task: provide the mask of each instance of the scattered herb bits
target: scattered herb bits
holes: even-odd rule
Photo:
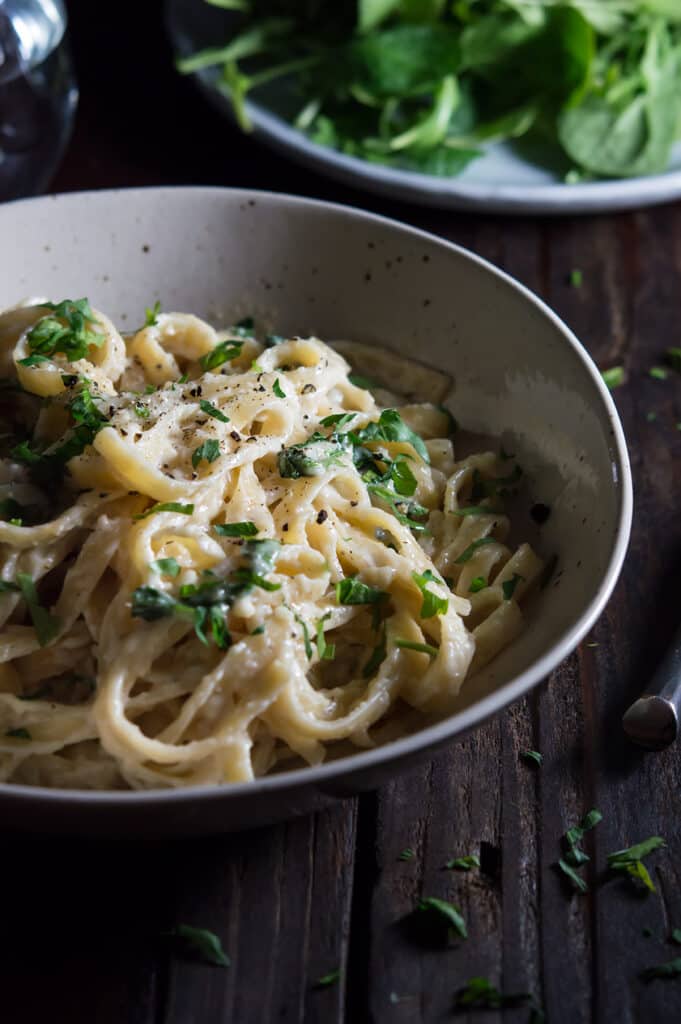
[[[229,417],[227,416],[219,409],[210,402],[206,400],[202,399],[199,404],[201,411],[207,415],[221,422],[230,422]]]
[[[659,380],[666,380],[668,377],[668,371],[666,368],[659,366],[654,366],[650,368],[649,373],[650,377]]]
[[[583,273],[581,269],[577,268],[573,268],[570,272],[569,278],[569,282],[572,288],[580,288],[583,283]]]
[[[428,897],[421,900],[418,905],[418,912],[424,916],[445,925],[450,936],[456,935],[465,940],[468,936],[466,924],[459,908],[448,900],[432,897]]]
[[[223,967],[229,966],[231,961],[223,949],[220,938],[213,931],[184,924],[179,924],[164,934],[171,939],[178,952],[207,964]]]
[[[640,973],[640,977],[646,981],[651,981],[657,979],[671,979],[681,976],[681,956],[672,960],[649,967],[644,970]]]
[[[658,836],[653,836],[638,844],[608,855],[608,866],[611,871],[623,872],[634,881],[650,892],[656,892],[655,886],[646,867],[643,862],[644,858],[654,851],[666,846],[664,839]]]
[[[520,757],[524,760],[537,766],[541,766],[543,758],[542,759],[542,754],[535,750],[530,749],[526,749],[520,752]]]
[[[473,868],[480,868],[480,858],[476,855],[467,855],[461,857],[450,859],[445,864],[445,868],[454,870],[469,871]]]
[[[602,371],[602,378],[607,387],[611,390],[615,389],[623,385],[625,378],[623,366],[616,366]]]
[[[315,984],[315,987],[320,988],[327,988],[337,983],[341,977],[341,972],[340,968],[337,968],[320,977]]]
[[[406,848],[402,850],[398,856],[398,860],[403,861],[408,861],[412,860],[415,856],[415,851],[411,848]]]

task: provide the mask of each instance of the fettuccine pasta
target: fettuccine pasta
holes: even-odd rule
[[[400,398],[354,377],[341,352],[315,338],[255,337],[250,321],[220,332],[192,314],[148,310],[145,326],[125,337],[84,299],[51,304],[41,298],[0,315],[1,440],[0,497],[0,780],[49,786],[99,789],[168,787],[242,782],[300,763],[316,764],[338,748],[373,745],[377,726],[396,725],[408,710],[445,714],[469,674],[485,664],[523,629],[521,605],[541,574],[543,564],[527,543],[510,547],[502,496],[517,485],[520,469],[491,450],[456,461],[453,418],[444,407]]]

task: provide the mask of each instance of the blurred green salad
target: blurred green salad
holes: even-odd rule
[[[183,74],[217,66],[221,69],[217,85],[230,96],[238,122],[247,130],[251,127],[243,100],[249,93],[262,100],[274,82],[290,96],[293,124],[315,142],[370,161],[436,175],[455,176],[482,152],[485,143],[523,138],[561,155],[569,180],[647,175],[666,170],[673,143],[681,137],[681,0],[346,0],[203,0],[231,13],[225,20],[227,42],[177,62]]]

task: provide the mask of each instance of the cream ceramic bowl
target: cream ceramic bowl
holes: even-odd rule
[[[478,257],[425,233],[358,210],[282,195],[208,188],[108,191],[41,198],[0,206],[0,237],[12,242],[0,248],[0,309],[32,294],[57,298],[86,296],[124,328],[138,325],[146,308],[159,298],[164,309],[190,311],[224,324],[250,313],[277,331],[377,343],[451,373],[456,383],[449,406],[465,429],[499,437],[523,465],[526,481],[519,534],[531,535],[530,505],[539,501],[552,507],[551,517],[532,540],[545,557],[558,556],[557,573],[530,610],[528,627],[521,637],[465,688],[452,715],[394,743],[324,764],[239,785],[167,791],[99,793],[48,790],[11,785],[0,786],[0,821],[14,827],[113,835],[175,835],[243,829],[313,810],[332,800],[374,786],[485,720],[541,682],[573,649],[599,616],[616,582],[627,547],[632,510],[632,489],[624,435],[612,400],[588,354],[567,327],[534,294]]]

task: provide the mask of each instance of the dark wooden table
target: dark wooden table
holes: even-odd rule
[[[601,367],[624,364],[629,382],[615,393],[630,444],[636,492],[636,516],[630,551],[617,591],[591,637],[540,689],[428,765],[323,814],[254,832],[189,842],[122,844],[3,836],[0,851],[4,882],[0,934],[0,1015],[7,1024],[215,1024],[432,1022],[452,1019],[453,995],[471,976],[485,975],[506,992],[529,991],[540,1001],[551,1024],[681,1022],[681,979],[643,983],[639,971],[681,953],[668,941],[672,927],[681,927],[681,760],[678,749],[643,755],[624,742],[620,714],[643,687],[680,617],[681,519],[678,500],[681,459],[681,377],[655,381],[647,373],[667,346],[681,344],[681,204],[619,215],[566,219],[476,217],[397,204],[336,186],[281,159],[236,132],[206,106],[191,84],[174,75],[156,0],[99,5],[71,0],[72,35],[82,94],[75,136],[52,188],[62,190],[138,185],[204,183],[289,191],[364,206],[413,223],[464,245],[512,273],[547,300],[579,335]],[[428,948],[415,941],[404,920],[422,895],[446,897],[461,905],[470,937],[447,948]],[[604,821],[587,837],[589,893],[572,895],[554,869],[561,834],[592,806],[601,809]],[[640,897],[628,883],[605,877],[606,854],[656,833],[665,837],[669,847],[648,858],[658,893]],[[226,970],[172,958],[159,934],[179,921],[218,932],[233,963]],[[527,1021],[527,1008],[460,1015],[483,1024]],[[448,857],[478,852],[482,868],[468,873],[442,870]],[[542,751],[539,770],[518,759],[526,746]],[[314,987],[318,978],[340,967],[341,981],[326,988]],[[576,266],[584,272],[582,287],[570,287],[567,275]],[[409,862],[397,858],[406,846],[416,851]]]

